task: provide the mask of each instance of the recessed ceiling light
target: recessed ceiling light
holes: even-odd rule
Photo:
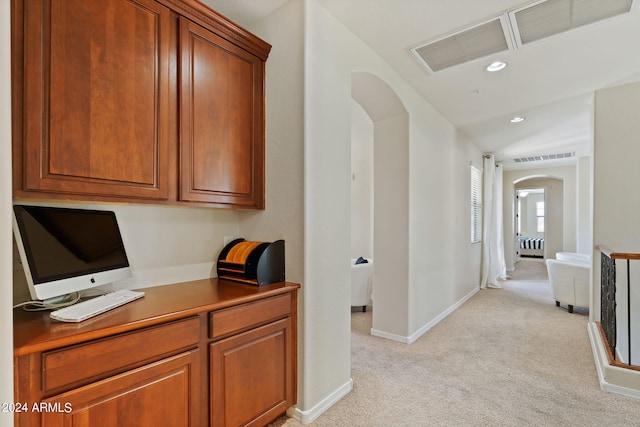
[[[504,69],[507,65],[507,63],[502,61],[496,61],[489,64],[486,68],[486,70],[490,72],[496,72]]]
[[[525,117],[519,116],[517,116],[510,119],[511,124],[512,123],[519,123],[525,120]]]

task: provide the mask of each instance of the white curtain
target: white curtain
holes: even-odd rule
[[[507,279],[504,251],[503,212],[503,171],[501,163],[496,165],[494,155],[485,155],[483,165],[483,233],[482,256],[482,273],[481,288],[501,288],[500,280]]]

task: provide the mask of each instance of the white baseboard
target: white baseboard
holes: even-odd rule
[[[384,338],[403,343],[411,344],[418,340],[419,338],[453,312],[480,290],[479,287],[473,290],[451,306],[431,321],[409,336],[402,336],[374,329],[371,329],[371,335]]]
[[[606,381],[601,383],[601,390],[609,393],[616,394],[635,399],[640,401],[640,390],[630,388],[608,383]]]
[[[310,409],[306,411],[301,410],[296,407],[292,407],[287,411],[287,415],[305,425],[309,424],[316,420],[319,416],[353,390],[353,380],[349,379],[347,382]]]
[[[370,332],[372,336],[374,336],[391,340],[402,343],[409,344],[409,337],[398,335],[375,329],[372,328]]]
[[[595,322],[588,322],[588,333],[594,357],[596,368],[601,390],[607,392],[624,396],[640,400],[640,372],[609,365],[606,349],[599,330]],[[630,383],[639,385],[639,388],[632,388],[625,384],[618,384],[611,381],[609,377],[617,378],[616,381],[623,380],[620,382]]]

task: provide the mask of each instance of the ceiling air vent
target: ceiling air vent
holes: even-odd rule
[[[575,152],[568,152],[570,153],[552,154],[536,156],[532,156],[519,158],[515,158],[514,161],[518,163],[531,162],[547,160],[554,160],[561,159],[570,158],[575,156]]]
[[[431,73],[439,71],[500,52],[520,48],[529,43],[632,11],[634,0],[540,0],[520,8],[505,12],[487,21],[436,38],[419,44],[409,49],[418,62]]]
[[[412,53],[421,64],[431,72],[435,72],[499,52],[508,50],[512,44],[509,36],[507,20],[502,17],[498,17],[489,21],[443,37],[411,48]]]
[[[519,46],[573,29],[612,17],[621,14],[629,12],[634,0],[546,0],[509,13],[516,35],[516,42]]]

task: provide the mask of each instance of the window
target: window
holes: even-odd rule
[[[482,239],[482,171],[471,164],[471,243],[479,243]]]
[[[543,233],[544,231],[544,227],[545,205],[544,201],[539,201],[541,202],[536,202],[537,227],[537,231]]]

